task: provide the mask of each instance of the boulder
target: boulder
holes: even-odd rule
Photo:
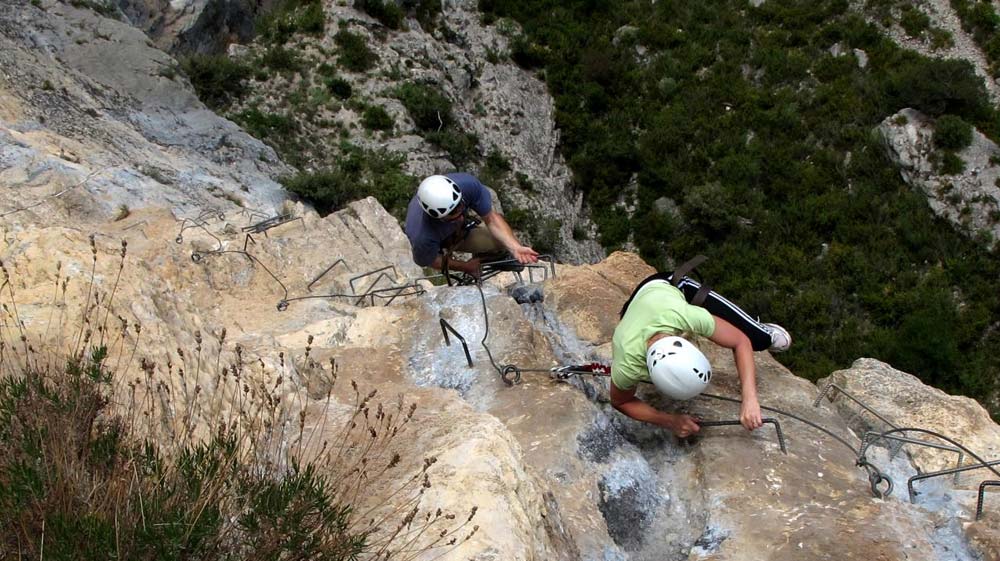
[[[933,145],[934,121],[916,110],[904,109],[884,120],[879,127],[889,156],[899,169],[901,176],[907,184],[923,193],[935,214],[948,220],[960,231],[972,236],[981,236],[992,249],[1000,238],[1000,188],[996,185],[1000,176],[1000,167],[996,163],[1000,147],[977,130],[973,130],[972,144],[956,153],[964,161],[965,170],[957,175],[941,175],[936,163],[939,152]]]
[[[821,388],[832,383],[860,400],[896,427],[927,429],[956,440],[986,460],[1000,459],[1000,428],[994,423],[985,409],[975,401],[967,397],[950,395],[938,389],[925,385],[916,376],[894,369],[890,365],[874,359],[864,358],[854,362],[850,368],[838,371],[816,382]],[[955,452],[919,446],[908,445],[904,448],[919,472],[931,472],[956,466],[957,456]],[[871,430],[878,432],[889,430],[889,426],[867,411],[863,411],[852,400],[838,396],[839,391],[831,390],[828,396],[845,416],[857,419],[855,429],[860,433]],[[926,434],[912,433],[901,435],[946,445],[950,444]],[[965,462],[973,461],[966,455]],[[983,477],[990,472],[982,472]]]

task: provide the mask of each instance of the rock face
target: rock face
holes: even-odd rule
[[[338,76],[352,84],[351,103],[315,109],[316,117],[302,119],[299,124],[319,146],[323,155],[340,151],[341,131],[362,130],[362,109],[356,105],[382,107],[396,123],[392,131],[376,134],[350,133],[350,142],[375,151],[385,150],[405,156],[404,171],[418,177],[457,170],[477,173],[478,169],[457,169],[460,163],[450,161],[448,153],[423,138],[395,92],[404,83],[428,85],[451,101],[456,131],[477,136],[480,155],[498,154],[511,166],[504,185],[489,185],[520,210],[534,214],[536,223],[551,225],[556,253],[560,261],[578,263],[595,262],[605,255],[596,239],[596,228],[583,204],[582,195],[573,189],[571,173],[558,149],[559,134],[554,121],[555,106],[541,79],[509,61],[511,23],[483,26],[475,0],[448,1],[434,30],[425,32],[414,18],[407,19],[403,30],[390,30],[349,2],[325,2],[327,29],[321,36],[302,36],[295,39],[295,51],[305,59],[324,62],[337,68]],[[241,107],[256,107],[266,112],[286,114],[288,107],[281,94],[310,84],[304,71],[301,77],[273,75],[264,83],[253,83],[253,92]],[[359,73],[337,67],[335,35],[342,30],[359,35],[379,59],[372,69]],[[304,167],[326,165],[319,162],[311,162]]]
[[[158,48],[172,54],[222,54],[229,44],[245,42],[251,39],[254,33],[254,20],[259,14],[267,11],[275,2],[267,0],[117,0],[117,5],[131,24],[145,32]]]
[[[23,208],[10,220],[36,222],[70,215],[109,219],[146,205],[174,208],[179,212],[196,214],[205,209],[232,210],[239,206],[269,215],[277,211],[286,197],[272,178],[290,171],[270,148],[246,134],[232,123],[215,115],[199,102],[188,83],[177,75],[175,60],[149,45],[143,33],[121,22],[105,18],[92,11],[51,0],[34,3],[14,0],[0,14],[0,179],[8,187],[0,207],[2,215]]]
[[[830,377],[817,381],[821,387],[833,384],[859,399],[883,417],[884,421],[861,409],[848,398],[838,398],[839,391],[831,388],[829,396],[846,417],[857,417],[855,428],[859,434],[869,430],[880,432],[891,429],[884,420],[897,427],[917,427],[949,435],[961,434],[960,443],[987,460],[1000,457],[1000,429],[981,405],[971,399],[960,396],[952,396],[923,384],[915,376],[894,369],[889,365],[874,359],[859,359],[848,369],[836,371]],[[957,452],[917,446],[907,446],[905,450],[921,473],[956,467]],[[918,433],[900,435],[949,444]]]
[[[247,356],[260,356],[262,371],[282,374],[275,387],[283,402],[304,410],[316,443],[329,439],[352,394],[336,389],[328,402],[329,379],[299,364],[306,353],[321,364],[335,358],[342,381],[353,378],[362,394],[372,388],[391,401],[397,393],[418,405],[417,430],[401,450],[406,456],[438,458],[428,503],[458,513],[477,505],[478,532],[443,559],[669,559],[686,557],[728,559],[937,559],[949,548],[957,559],[973,559],[956,520],[971,518],[969,497],[908,505],[899,476],[916,473],[913,467],[894,465],[898,495],[884,501],[872,499],[865,471],[854,466],[856,440],[835,408],[811,406],[819,391],[762,353],[756,357],[762,403],[816,422],[851,442],[851,448],[788,417],[778,416],[789,455],[783,455],[771,424],[749,435],[740,427],[710,427],[694,440],[680,443],[661,430],[629,420],[608,406],[606,379],[551,380],[542,370],[554,365],[608,359],[608,340],[621,302],[650,269],[632,254],[617,253],[597,266],[559,266],[558,275],[542,284],[545,302],[518,305],[500,285],[516,280],[510,275],[484,287],[432,287],[419,280],[422,273],[408,262],[406,241],[394,220],[370,198],[323,219],[301,207],[294,210],[303,218],[277,226],[249,243],[240,228],[246,218],[236,212],[187,228],[166,210],[141,210],[121,221],[87,226],[98,233],[97,292],[109,293],[118,264],[116,238],[128,237],[128,257],[111,313],[143,324],[143,355],[159,364],[158,375],[179,401],[195,387],[214,388],[212,368],[194,368],[192,331],[201,332],[205,354],[239,343]],[[20,315],[28,328],[41,333],[53,309],[77,310],[86,297],[91,255],[87,235],[71,227],[37,226],[8,236],[0,256],[15,280]],[[673,404],[644,389],[644,398],[665,409],[692,411],[711,421],[736,418],[736,404],[708,398]],[[732,357],[707,342],[704,347],[716,369],[711,393],[727,396],[739,395]],[[989,547],[995,535],[987,519],[968,526],[970,543]],[[372,299],[358,295],[415,282],[427,292]],[[470,368],[456,337],[446,346],[439,329],[443,318],[466,340],[473,364]],[[921,406],[945,419],[947,397],[926,390]],[[501,381],[493,364],[524,369],[522,383],[510,388]],[[52,302],[57,262],[72,282],[61,302]],[[951,433],[965,440],[964,428],[953,425]],[[229,328],[225,346],[220,341],[223,326]]]
[[[389,402],[400,398],[417,405],[414,428],[398,450],[410,460],[436,458],[425,505],[459,515],[476,505],[478,530],[439,558],[449,560],[858,559],[969,560],[997,555],[996,493],[988,494],[985,517],[974,523],[974,478],[922,484],[920,502],[911,506],[901,481],[935,465],[933,457],[896,455],[875,447],[868,459],[897,483],[885,501],[872,498],[867,472],[855,466],[858,441],[838,407],[811,405],[820,391],[763,353],[755,356],[761,404],[776,409],[788,454],[783,454],[774,424],[751,433],[734,426],[705,427],[698,437],[681,442],[662,430],[630,420],[609,406],[607,379],[581,376],[562,381],[548,377],[551,366],[610,360],[610,340],[620,305],[651,268],[633,254],[617,253],[594,265],[557,267],[557,275],[535,287],[542,294],[519,304],[509,295],[518,280],[509,272],[480,287],[435,287],[409,259],[409,246],[396,221],[370,197],[326,217],[284,199],[268,175],[284,169],[269,150],[198,104],[185,86],[154,72],[170,58],[133,45],[139,32],[84,10],[44,1],[0,13],[0,127],[0,223],[4,228],[0,257],[10,277],[1,299],[16,298],[17,320],[41,349],[60,333],[86,328],[74,313],[98,298],[109,307],[104,318],[131,327],[95,333],[115,337],[111,352],[123,358],[117,381],[164,400],[205,428],[217,414],[233,414],[240,390],[220,381],[219,365],[239,354],[251,362],[244,384],[265,384],[310,433],[310,447],[333,439],[356,400],[347,380]],[[862,395],[866,387],[895,388],[895,397],[878,403],[903,422],[929,424],[995,458],[996,428],[972,405],[923,386],[904,374],[861,362],[841,383]],[[732,421],[739,414],[736,403],[707,396],[677,404],[643,388],[641,396],[662,409],[696,413],[706,420]],[[710,343],[703,344],[716,372],[710,392],[720,397],[739,395],[733,357]],[[522,383],[508,387],[497,374],[508,366],[522,370]],[[139,356],[152,364],[154,385],[136,379]],[[217,410],[181,408],[200,395],[212,395]],[[262,223],[280,204],[292,219]],[[442,319],[455,330],[447,346],[442,335]],[[235,196],[266,214],[239,207],[226,197]],[[818,431],[787,414],[817,423],[829,432]],[[387,508],[401,507],[405,499],[387,497]],[[376,489],[358,504],[384,496]]]
[[[933,121],[916,110],[904,109],[883,121],[879,128],[882,134],[890,157],[899,169],[904,181],[926,195],[933,211],[953,223],[957,229],[971,236],[984,236],[990,247],[995,247],[1000,237],[1000,188],[996,185],[1000,176],[1000,167],[996,163],[1000,151],[996,144],[977,131],[973,131],[972,144],[956,154],[965,162],[965,170],[956,176],[940,175],[935,164],[935,150],[932,142],[934,129]]]

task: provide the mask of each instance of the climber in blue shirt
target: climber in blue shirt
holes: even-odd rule
[[[414,262],[418,265],[443,270],[445,266],[444,251],[458,251],[470,253],[473,257],[468,262],[448,258],[447,269],[459,271],[475,276],[479,276],[481,262],[514,258],[521,264],[538,262],[538,253],[530,247],[521,244],[502,215],[493,210],[489,191],[477,178],[467,173],[450,173],[443,175],[433,175],[423,180],[408,207],[405,226],[405,232],[411,243]],[[483,222],[472,227],[466,227],[470,209],[481,218]]]

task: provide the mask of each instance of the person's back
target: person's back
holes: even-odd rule
[[[418,265],[442,270],[447,268],[476,276],[480,274],[480,256],[499,255],[503,258],[514,258],[521,263],[532,263],[537,261],[538,254],[530,248],[519,243],[504,218],[493,210],[490,192],[477,178],[467,173],[450,173],[424,178],[408,207],[404,230],[411,244],[413,261]],[[483,224],[466,228],[467,215],[470,210],[481,216]],[[469,261],[450,260],[450,251],[460,251],[474,254]]]
[[[707,338],[713,335],[715,324],[711,314],[703,308],[689,304],[680,290],[664,281],[653,281],[642,287],[629,305],[613,334],[612,343],[613,356],[612,379],[621,389],[630,389],[638,383],[649,381],[649,373],[646,367],[647,341],[658,332],[677,336],[686,333],[696,334]]]
[[[423,267],[431,266],[438,255],[443,243],[463,226],[463,221],[451,221],[431,217],[424,209],[419,194],[415,194],[409,203],[404,230],[411,243],[414,262]],[[460,192],[459,207],[463,206],[474,211],[482,217],[492,211],[492,204],[488,190],[472,175],[465,173],[450,173],[443,176],[454,182]],[[455,209],[440,207],[439,212],[443,213],[442,219]]]

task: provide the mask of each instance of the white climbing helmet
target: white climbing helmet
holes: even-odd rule
[[[423,180],[419,185],[417,196],[421,206],[425,212],[433,218],[440,219],[445,217],[453,211],[462,201],[462,194],[457,184],[451,179],[442,175],[432,175]]]
[[[685,400],[697,396],[708,386],[712,375],[710,363],[701,351],[690,342],[678,336],[668,336],[655,341],[647,351],[646,361],[652,382],[659,391],[676,400]]]

